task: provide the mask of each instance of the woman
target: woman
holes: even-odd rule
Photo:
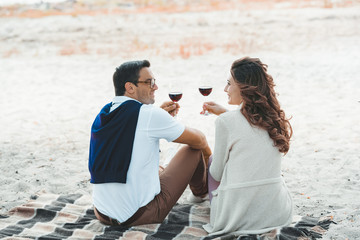
[[[216,190],[209,188],[213,196],[211,202],[210,223],[203,228],[212,235],[233,232],[240,234],[259,234],[290,224],[292,219],[292,200],[288,190],[281,176],[281,154],[286,154],[289,149],[289,144],[292,133],[292,128],[277,100],[272,77],[267,72],[267,66],[256,58],[245,57],[234,62],[230,71],[231,75],[224,90],[228,96],[228,103],[232,105],[238,105],[239,109],[232,111],[228,111],[223,107],[213,102],[205,102],[202,110],[218,115],[216,122],[215,147],[209,171],[209,183],[212,178],[220,183]]]

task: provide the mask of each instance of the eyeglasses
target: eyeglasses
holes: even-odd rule
[[[150,88],[153,89],[155,85],[155,79],[154,78],[152,79],[148,79],[144,81],[137,81],[137,83],[145,83],[149,84],[150,82]]]

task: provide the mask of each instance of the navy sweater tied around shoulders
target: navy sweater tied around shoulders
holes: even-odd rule
[[[125,183],[132,153],[134,139],[140,108],[142,104],[133,100],[127,100],[110,113],[110,110],[112,103],[105,105],[95,119],[91,129],[91,133],[89,157],[89,169],[91,176],[91,183],[97,184],[100,183],[108,183],[112,182]]]

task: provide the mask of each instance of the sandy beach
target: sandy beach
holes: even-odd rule
[[[360,1],[313,1],[306,4],[295,1],[273,1],[248,3],[244,1],[227,1],[223,4],[218,1],[199,1],[193,5],[161,1],[136,1],[132,3],[102,5],[91,0],[85,1],[47,4],[0,6],[0,15],[0,143],[0,214],[4,214],[13,207],[20,205],[42,192],[59,194],[70,193],[92,194],[87,167],[90,127],[96,115],[103,105],[111,101],[114,95],[112,77],[115,67],[128,60],[149,59],[160,90],[156,92],[156,105],[169,100],[168,91],[183,91],[178,119],[185,124],[199,129],[205,133],[212,149],[214,144],[214,123],[216,116],[203,116],[199,114],[203,102],[210,100],[227,105],[227,96],[223,91],[231,64],[235,59],[245,56],[258,57],[268,65],[268,72],[273,76],[281,105],[291,120],[294,132],[290,150],[283,160],[283,175],[294,200],[294,213],[303,216],[332,216],[337,225],[333,223],[323,239],[360,239],[360,78],[358,72],[360,68]],[[207,97],[202,97],[197,88],[205,82],[213,87],[213,92]],[[161,162],[165,160],[170,148],[177,145],[163,141],[161,145]],[[187,190],[179,201],[186,202]]]

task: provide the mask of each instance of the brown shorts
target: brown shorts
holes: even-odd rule
[[[151,201],[146,206],[142,207],[131,217],[123,223],[120,223],[116,220],[108,217],[95,210],[95,213],[98,219],[105,224],[112,225],[122,225],[131,226],[155,223],[161,223],[165,218],[181,196],[189,183],[191,190],[195,196],[203,196],[208,192],[207,181],[207,164],[200,150],[194,150],[187,146],[183,146],[176,154],[165,169],[160,172],[160,176],[161,192]]]

